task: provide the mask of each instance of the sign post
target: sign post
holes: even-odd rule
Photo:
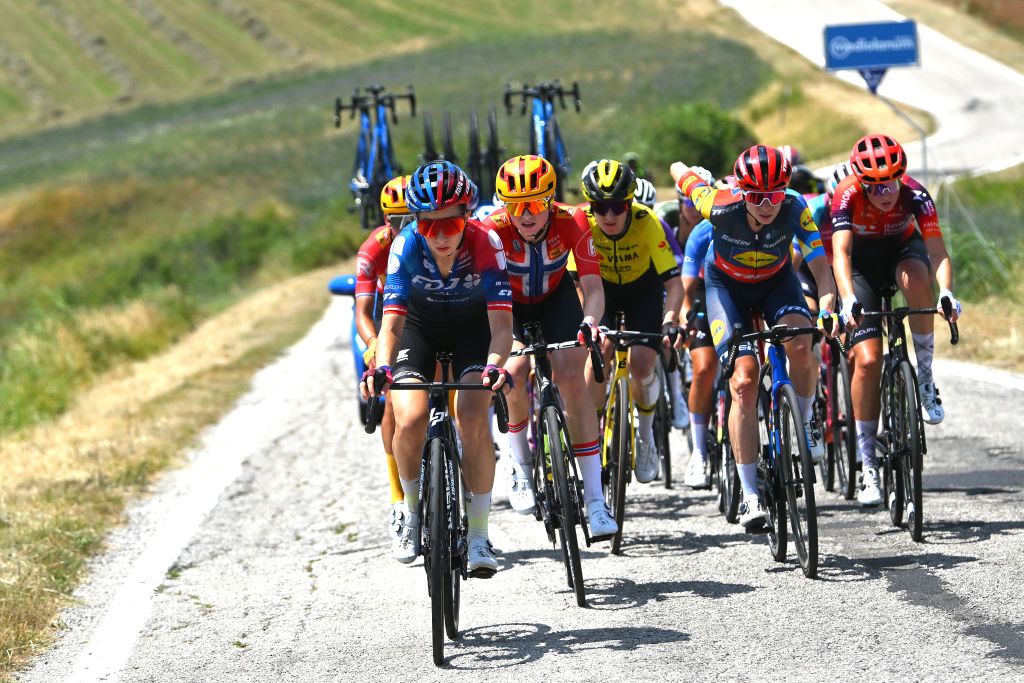
[[[916,21],[908,21],[833,25],[825,27],[824,34],[826,69],[832,71],[849,69],[858,71],[865,81],[870,91],[916,130],[921,137],[923,174],[926,185],[928,179],[925,131],[913,120],[886,98],[878,94],[877,90],[887,70],[892,67],[903,66],[918,66],[920,62]]]

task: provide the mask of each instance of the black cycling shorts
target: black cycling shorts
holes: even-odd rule
[[[659,335],[645,342],[637,342],[637,345],[647,346],[657,351],[662,349],[661,337],[665,291],[664,284],[656,271],[651,267],[646,273],[636,280],[625,284],[616,284],[603,280],[605,299],[605,314],[601,324],[615,330],[615,314],[621,311],[625,317],[625,330],[649,333]]]
[[[489,323],[485,312],[455,325],[445,320],[426,321],[414,316],[407,317],[397,351],[393,372],[395,381],[412,377],[428,383],[434,379],[438,352],[445,351],[452,354],[452,376],[457,382],[467,372],[481,372],[485,365],[491,338]]]
[[[533,304],[513,303],[513,335],[515,340],[527,344],[524,325],[531,322],[539,322],[545,343],[551,344],[576,340],[583,313],[579,298],[572,278],[563,276],[557,288],[539,302]]]
[[[708,319],[705,288],[702,284],[698,284],[695,294],[695,301],[697,301],[696,311],[698,315],[696,327],[696,333],[689,345],[691,351],[696,349],[714,347],[710,330],[710,325]]]
[[[915,259],[924,263],[930,272],[931,266],[924,240],[920,233],[916,232],[902,244],[897,237],[878,239],[862,239],[854,238],[852,254],[852,276],[854,293],[864,310],[879,311],[883,294],[896,291],[895,273],[899,263],[909,259]],[[853,345],[868,339],[881,338],[882,332],[879,316],[866,316],[851,334],[849,343]]]
[[[806,262],[802,261],[800,266],[796,271],[797,276],[804,296],[811,299],[815,302],[819,300],[817,285],[816,281]]]

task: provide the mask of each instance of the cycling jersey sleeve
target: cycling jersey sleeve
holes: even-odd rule
[[[937,211],[934,202],[926,188],[915,179],[905,174],[901,180],[904,186],[911,191],[912,198],[910,203],[921,233],[924,238],[942,237],[942,232],[938,220]]]
[[[703,265],[712,241],[713,227],[709,221],[703,219],[691,232],[686,243],[682,273],[683,277],[703,278]]]
[[[737,190],[719,190],[710,186],[694,172],[690,171],[679,179],[677,185],[679,190],[689,197],[697,209],[705,219],[710,219],[713,214],[732,207],[737,203],[743,201],[741,193]]]
[[[673,253],[674,258],[678,266],[682,267],[684,259],[684,252],[677,239],[673,230],[665,219],[659,217],[667,241]]]
[[[484,288],[488,310],[512,312],[512,291],[508,276],[503,245],[500,237],[495,232],[480,225],[481,231],[486,236],[486,240],[482,241],[478,264],[483,280]]]
[[[579,233],[570,240],[571,250],[566,267],[568,271],[577,273],[577,276],[590,275],[600,276],[600,267],[589,224],[585,212],[575,207],[567,207],[568,211],[572,217],[575,229]]]
[[[860,192],[860,185],[855,176],[851,175],[841,181],[834,191],[831,207],[831,217],[833,234],[840,231],[853,229],[853,217],[855,201]]]
[[[794,236],[806,263],[809,263],[825,255],[818,229],[805,200],[798,192],[787,191],[787,195],[791,197],[799,216],[799,220],[793,223]]]
[[[415,239],[407,228],[401,232],[393,241],[388,260],[386,283],[385,284],[383,314],[406,315],[409,297],[411,290],[411,275],[407,264],[416,262],[418,255],[418,248]]]
[[[651,262],[663,281],[667,281],[680,275],[680,267],[669,244],[661,223],[652,213],[648,213],[642,220],[647,242],[649,246]]]
[[[356,298],[368,296],[374,296],[378,288],[379,280],[383,274],[378,264],[387,257],[388,250],[391,240],[388,226],[381,226],[368,237],[361,246],[357,255],[357,279],[355,293]]]

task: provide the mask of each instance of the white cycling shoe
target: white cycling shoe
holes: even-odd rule
[[[510,471],[508,479],[508,496],[511,507],[519,514],[528,515],[534,513],[536,502],[530,475],[518,463],[510,462]]]
[[[921,383],[919,386],[919,394],[924,420],[929,424],[933,425],[941,423],[944,418],[944,409],[941,404],[937,387],[932,383]]]
[[[695,450],[690,457],[684,479],[685,485],[695,489],[706,489],[711,487],[710,474],[705,461],[701,454]]]
[[[413,562],[420,553],[420,521],[418,515],[404,511],[399,522],[399,529],[397,537],[392,540],[392,556],[401,563],[406,564]]]
[[[489,540],[486,536],[469,537],[468,544],[468,566],[470,574],[476,578],[491,578],[496,572],[498,567],[495,553]]]
[[[638,482],[643,483],[647,483],[657,478],[660,468],[660,457],[656,447],[653,443],[648,443],[637,436],[636,443],[635,473]]]
[[[588,520],[590,531],[591,541],[597,541],[606,540],[615,534],[618,530],[618,526],[611,514],[604,500],[598,499],[587,504]]]
[[[389,511],[388,532],[393,544],[399,539],[401,534],[401,524],[405,514],[405,506],[404,501],[399,501],[391,504]]]
[[[826,447],[820,430],[813,421],[805,421],[804,425],[811,457],[814,464],[818,464],[824,459],[826,451]]]
[[[747,532],[759,531],[766,525],[768,516],[765,508],[760,498],[757,494],[744,495],[739,507],[739,523]]]
[[[862,477],[861,488],[858,494],[858,500],[862,506],[876,506],[882,503],[883,497],[880,485],[880,477],[877,468],[869,468],[864,469]]]

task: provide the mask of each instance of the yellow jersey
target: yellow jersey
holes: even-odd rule
[[[680,270],[661,223],[657,216],[644,205],[634,202],[631,206],[625,229],[620,235],[613,237],[606,235],[597,224],[588,204],[581,205],[585,210],[595,248],[597,252],[602,279],[613,284],[625,284],[634,282],[653,268],[664,281],[680,275]],[[567,268],[575,272],[575,263],[571,258]]]

